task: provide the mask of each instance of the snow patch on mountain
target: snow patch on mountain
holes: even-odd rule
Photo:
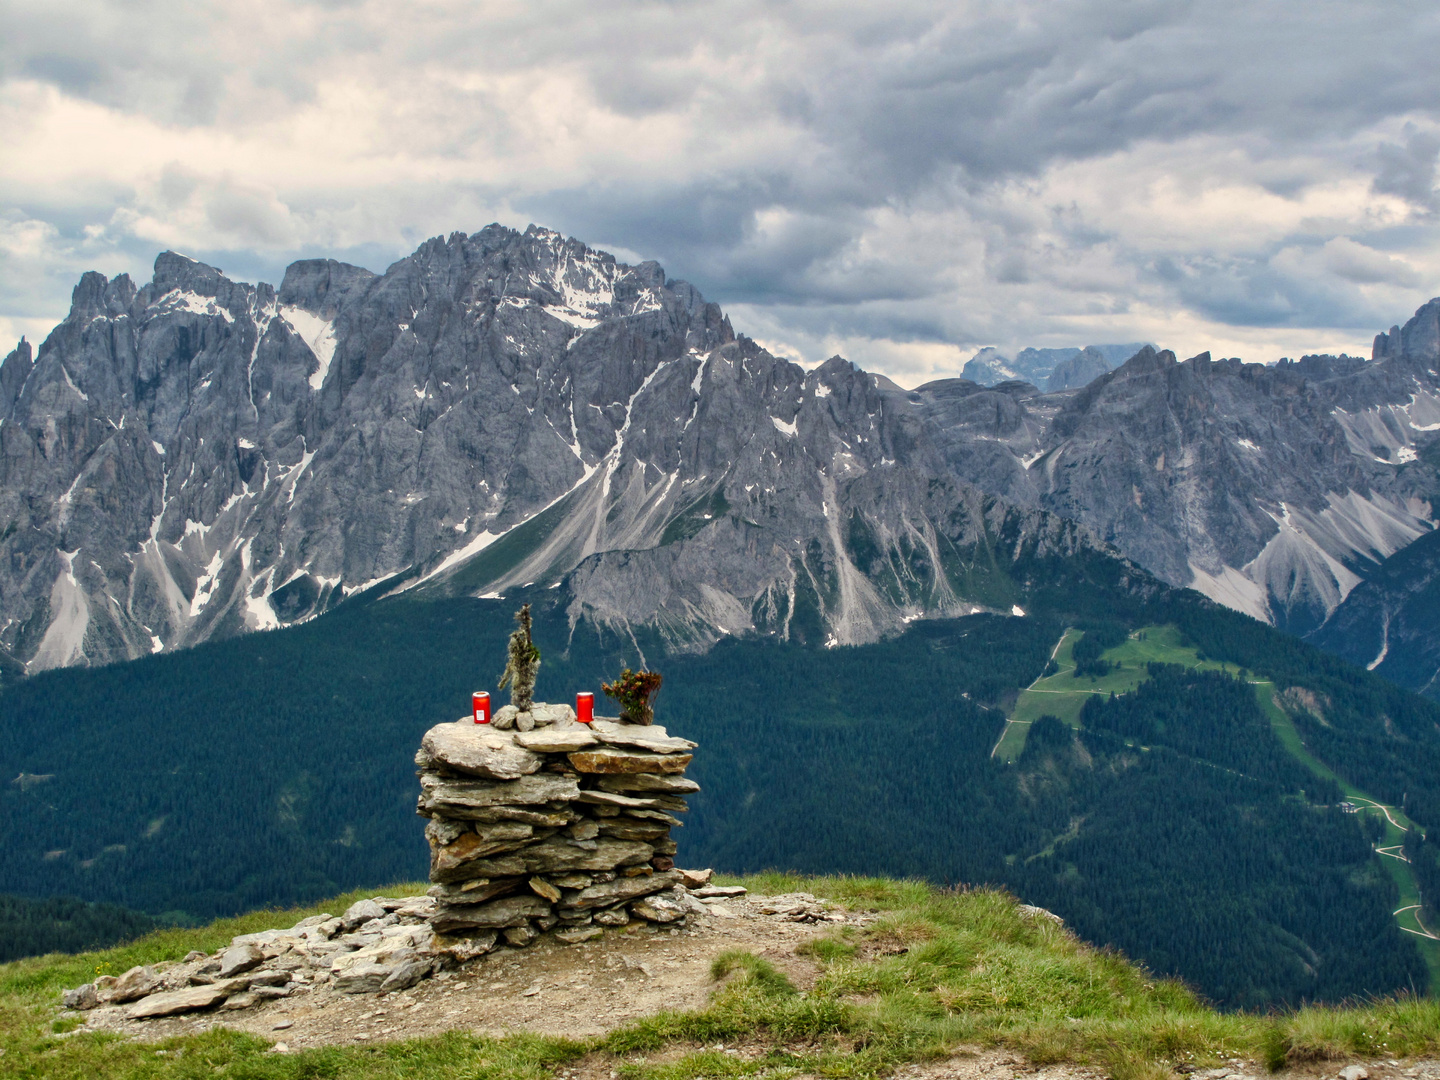
[[[308,384],[312,390],[318,391],[322,388],[335,352],[337,341],[335,323],[291,304],[280,308],[280,315],[310,349],[318,363],[317,370],[309,375]]]
[[[212,296],[206,296],[176,287],[162,295],[150,305],[150,314],[168,314],[182,311],[194,314],[208,316],[218,316],[228,323],[234,323],[234,316]]]
[[[1344,432],[1349,449],[1358,456],[1371,458],[1382,463],[1400,465],[1416,460],[1418,456],[1415,441],[1416,434],[1440,430],[1440,396],[1425,387],[1418,387],[1406,402],[1383,405],[1351,413],[1337,406],[1332,413]]]

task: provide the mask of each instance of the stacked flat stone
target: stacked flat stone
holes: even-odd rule
[[[62,1005],[81,1012],[95,1009],[130,1020],[144,1020],[218,1008],[229,1012],[325,988],[349,995],[404,990],[458,958],[435,947],[435,935],[427,923],[436,903],[428,897],[390,898],[379,896],[354,903],[339,918],[326,913],[303,919],[288,929],[273,929],[234,937],[230,945],[211,955],[193,951],[181,961],[134,967],[119,976],[104,976],[62,994]]]
[[[673,815],[688,809],[683,796],[700,788],[683,775],[696,744],[667,734],[663,727],[625,724],[607,717],[582,725],[568,706],[536,704],[525,714],[508,706],[496,712],[494,724],[475,724],[470,717],[429,729],[416,756],[421,788],[417,813],[430,819],[425,831],[431,848],[430,895],[437,903],[429,922],[436,934],[456,940],[449,947],[458,956],[480,955],[502,941],[520,948],[548,931],[568,944],[587,940],[636,919],[667,925],[683,925],[687,917],[706,910],[684,890],[669,829],[683,823]]]

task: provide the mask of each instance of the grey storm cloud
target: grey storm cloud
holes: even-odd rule
[[[58,279],[93,263],[130,269],[165,245],[270,271],[299,254],[403,252],[424,235],[532,220],[655,258],[723,303],[743,305],[777,344],[804,341],[803,352],[878,343],[968,347],[1216,336],[1218,349],[1358,342],[1440,290],[1436,197],[1439,9],[1420,3],[1031,0],[967,3],[668,3],[393,6],[372,2],[269,5],[14,1],[0,12],[0,129],[114,120],[138,148],[102,154],[44,144],[62,166],[47,175],[0,163],[0,289],[0,316],[49,318],[32,284],[39,264]]]
[[[1374,189],[1378,192],[1397,195],[1423,210],[1435,210],[1437,201],[1436,183],[1437,157],[1440,153],[1440,136],[1433,132],[1416,131],[1411,129],[1404,143],[1385,143],[1378,148],[1379,167],[1374,180]]]

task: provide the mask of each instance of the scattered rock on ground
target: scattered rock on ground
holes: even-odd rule
[[[220,965],[216,974],[223,979],[251,970],[264,962],[265,954],[257,946],[251,944],[233,945],[219,955]]]
[[[225,981],[213,977],[224,951],[151,967],[161,987],[134,1004],[102,1004],[84,1011],[84,1029],[155,1041],[221,1026],[267,1036],[283,1029],[291,1049],[422,1036],[459,1028],[494,1034],[516,1029],[585,1038],[662,1009],[702,1009],[714,988],[709,966],[719,952],[740,947],[766,957],[803,988],[814,983],[819,966],[794,951],[821,928],[797,923],[782,914],[762,915],[761,905],[779,910],[824,908],[812,895],[797,894],[776,898],[737,898],[731,919],[709,918],[692,912],[668,925],[633,916],[624,903],[597,910],[590,922],[558,923],[543,935],[533,923],[510,928],[526,947],[516,949],[494,928],[463,939],[433,933],[426,916],[437,908],[433,897],[373,898],[383,914],[329,940],[315,932],[330,918],[242,936],[266,956],[259,966]],[[707,907],[677,884],[678,874],[666,874],[664,890],[650,898],[682,909]],[[867,925],[873,915],[830,913],[854,925]],[[571,888],[588,875],[563,880]]]
[[[107,1003],[123,1003],[139,999],[159,989],[162,980],[152,966],[136,966],[128,970],[120,976],[107,982],[103,979],[95,981],[98,999]]]
[[[142,1019],[166,1016],[206,1009],[218,1004],[230,996],[232,989],[228,984],[217,983],[192,987],[187,989],[154,993],[132,1005],[127,1014],[130,1019]]]
[[[62,995],[62,1003],[65,1008],[73,1010],[88,1010],[96,1007],[100,1003],[93,983],[87,983],[77,988],[64,991]]]

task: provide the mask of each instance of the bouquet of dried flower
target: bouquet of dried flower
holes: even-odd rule
[[[643,725],[653,724],[654,714],[652,701],[663,680],[659,673],[648,671],[638,672],[625,668],[613,683],[602,683],[602,689],[605,694],[619,703],[622,709],[621,721]]]

